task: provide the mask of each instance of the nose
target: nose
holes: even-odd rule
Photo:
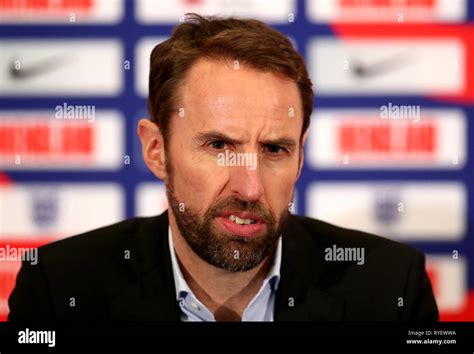
[[[230,188],[233,195],[244,201],[251,202],[255,202],[259,200],[263,194],[264,190],[262,181],[258,167],[254,168],[247,166],[241,166],[237,167],[230,167]]]

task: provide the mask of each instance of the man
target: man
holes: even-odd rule
[[[304,61],[285,36],[258,21],[250,20],[205,18],[193,14],[175,29],[170,39],[155,47],[151,55],[148,104],[151,120],[143,119],[137,124],[144,161],[156,177],[164,181],[170,208],[158,217],[133,219],[51,244],[40,248],[38,266],[24,264],[18,276],[16,287],[9,300],[10,309],[9,320],[110,320],[237,321],[338,320],[436,321],[438,314],[430,283],[425,272],[423,255],[410,247],[372,235],[341,228],[309,218],[290,215],[293,192],[304,162],[304,147],[313,105],[313,94]]]

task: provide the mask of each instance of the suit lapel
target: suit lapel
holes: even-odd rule
[[[324,291],[324,284],[331,279],[334,272],[338,271],[337,267],[330,266],[324,259],[324,250],[316,244],[306,230],[297,222],[295,218],[291,216],[290,221],[283,234],[283,245],[280,283],[276,294],[275,313],[275,321],[338,321],[343,319],[344,311],[344,301],[336,298]],[[310,230],[316,233],[317,230]]]
[[[168,235],[168,221],[167,210],[160,216],[144,219],[141,223],[136,233],[127,238],[126,244],[122,245],[118,251],[120,263],[125,267],[124,278],[120,283],[109,309],[112,319],[167,321],[179,321],[179,307],[177,303],[169,250]],[[130,250],[130,259],[124,259],[123,255],[126,250]]]

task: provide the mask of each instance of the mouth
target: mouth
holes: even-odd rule
[[[255,237],[261,234],[261,233],[266,227],[266,222],[261,218],[253,214],[247,212],[243,212],[225,211],[219,215],[218,219],[227,231],[233,235],[243,237]]]

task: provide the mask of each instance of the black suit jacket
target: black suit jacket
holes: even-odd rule
[[[179,321],[180,310],[176,299],[168,241],[168,217],[166,212],[157,217],[128,219],[120,223],[46,245],[39,249],[37,266],[24,262],[17,278],[16,286],[9,299],[10,312],[8,319],[12,321],[80,321],[91,320],[95,321],[136,320]],[[283,235],[281,278],[276,297],[274,313],[275,321],[311,320],[324,321],[434,321],[438,319],[437,307],[424,266],[424,256],[411,247],[379,237],[334,226],[314,219],[293,215]],[[325,260],[325,248],[340,247],[363,247],[365,251],[365,265],[358,265],[354,262],[331,262]]]

